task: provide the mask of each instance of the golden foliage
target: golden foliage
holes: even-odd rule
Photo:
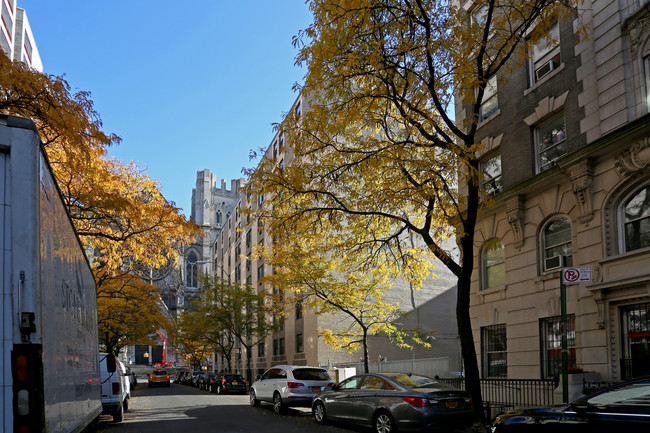
[[[109,353],[114,353],[122,347],[132,344],[153,343],[151,337],[157,329],[168,327],[168,319],[163,313],[160,297],[155,286],[150,285],[138,278],[128,274],[121,274],[121,276],[104,280],[104,284],[98,287],[98,304],[97,309],[100,341]]]

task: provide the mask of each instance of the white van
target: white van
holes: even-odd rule
[[[100,373],[102,393],[102,413],[112,415],[114,421],[119,422],[123,421],[124,411],[128,410],[129,384],[128,379],[125,374],[126,368],[115,356],[104,353],[100,353]]]

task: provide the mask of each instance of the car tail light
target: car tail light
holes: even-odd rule
[[[221,382],[223,385],[226,381],[226,379],[225,378],[221,378]]]
[[[288,387],[292,389],[299,388],[299,387],[303,387],[304,385],[303,383],[295,382],[288,382]]]
[[[429,401],[429,400],[417,397],[402,397],[402,399],[413,406],[417,407],[421,407],[430,406],[436,400],[432,401]]]
[[[332,383],[328,383],[327,386],[327,388],[332,388],[334,384]]]
[[[120,392],[120,383],[118,382],[113,382],[112,385],[112,393],[115,394],[119,394]]]

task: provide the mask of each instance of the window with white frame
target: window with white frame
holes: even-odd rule
[[[498,77],[494,76],[489,79],[485,86],[484,93],[481,103],[479,111],[479,120],[480,122],[484,121],[498,112],[498,107],[497,82],[497,78]]]
[[[548,30],[547,35],[540,37],[532,47],[530,54],[531,75],[531,82],[536,83],[544,78],[551,72],[559,67],[561,63],[560,46],[560,38],[559,25],[556,20]]]
[[[567,153],[566,136],[566,130],[564,117],[564,113],[559,114],[535,128],[535,141],[537,156],[537,163],[538,173],[553,167],[556,161]]]
[[[637,189],[623,202],[622,211],[622,218],[624,237],[624,245],[625,251],[631,251],[642,248],[650,247],[650,184],[647,184]]]
[[[561,217],[553,219],[546,224],[542,230],[543,258],[543,271],[547,271],[559,269],[566,266],[572,266],[572,251],[571,228],[571,223],[569,219],[565,217]]]
[[[482,187],[487,194],[494,195],[502,191],[502,179],[501,158],[499,153],[490,157],[480,163],[480,170],[482,174]]]
[[[470,12],[470,20],[472,25],[477,25],[482,26],[485,22],[487,17],[488,7],[487,3],[473,8]]]
[[[493,239],[486,242],[482,249],[482,269],[483,273],[482,284],[482,289],[497,287],[501,287],[505,285],[505,261],[504,246],[500,239]]]

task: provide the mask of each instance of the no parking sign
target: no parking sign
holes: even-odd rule
[[[592,278],[592,270],[591,266],[583,266],[581,267],[570,267],[562,269],[562,282],[565,284],[575,284],[582,283],[591,282]]]

